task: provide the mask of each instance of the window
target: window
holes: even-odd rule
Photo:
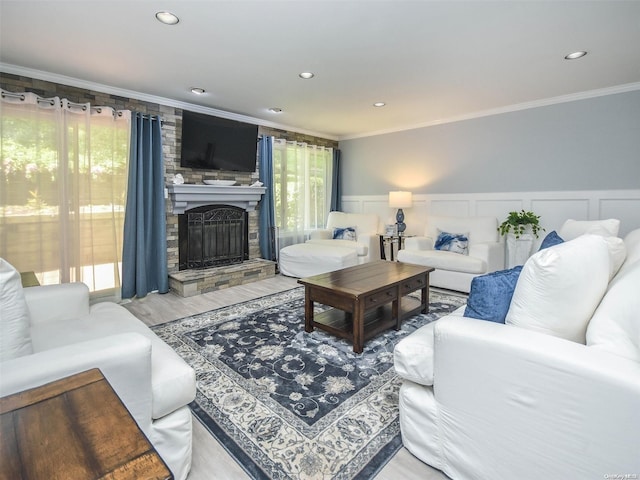
[[[129,112],[115,112],[109,108],[92,109],[88,104],[77,105],[58,98],[42,99],[31,93],[13,94],[3,91],[1,107],[0,178],[0,255],[21,271],[34,271],[41,285],[81,281],[88,285],[92,292],[118,296],[120,287],[122,242],[130,127]]]
[[[304,241],[310,231],[324,227],[330,208],[333,161],[333,149],[282,140],[274,140],[273,151],[274,192],[276,225],[278,232],[278,242],[279,248]]]

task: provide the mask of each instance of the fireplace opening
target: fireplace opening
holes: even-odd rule
[[[191,209],[178,216],[179,260],[179,270],[205,268],[240,263],[249,259],[248,246],[248,213],[244,209],[227,205],[208,205]]]

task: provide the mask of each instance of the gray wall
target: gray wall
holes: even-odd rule
[[[367,195],[384,194],[390,190],[405,189],[417,193],[457,193],[640,189],[640,91],[628,92],[439,125],[357,139],[341,141],[343,195]]]

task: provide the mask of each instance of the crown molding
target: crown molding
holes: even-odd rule
[[[51,82],[81,88],[148,102],[215,116],[228,119],[302,134],[337,141],[339,137],[325,133],[306,130],[291,126],[244,115],[195,104],[121,88],[48,72],[0,62],[0,71],[7,73]]]
[[[356,139],[452,123],[507,113],[604,96],[640,90],[640,82],[633,83],[565,95],[500,107],[442,119],[395,128],[353,135],[339,136],[306,130],[300,128],[213,108],[121,88],[20,66],[0,62],[0,71],[8,73],[96,91],[197,112],[243,122],[251,123],[261,126],[289,131],[337,141]]]
[[[640,90],[640,82],[636,82],[617,86],[587,91],[544,99],[475,112],[458,116],[397,128],[347,136],[340,136],[339,141],[368,137],[434,126],[474,119],[535,108],[588,99],[604,96]]]

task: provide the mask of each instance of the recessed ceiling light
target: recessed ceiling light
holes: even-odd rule
[[[377,102],[372,105],[375,107],[382,107],[386,105],[386,103],[384,102]]]
[[[303,72],[299,74],[299,77],[305,79],[310,79],[314,77],[314,73],[310,72]]]
[[[269,111],[273,113],[281,113],[282,111],[282,109],[277,107],[271,107],[273,108],[269,108]]]
[[[586,55],[588,53],[585,51],[577,51],[566,55],[564,58],[568,60],[571,60],[580,58]]]
[[[200,95],[205,93],[205,90],[201,88],[197,87],[193,87],[192,89],[191,87],[191,92],[197,95]]]
[[[179,22],[179,18],[175,15],[169,12],[165,11],[160,11],[155,14],[156,18],[162,23],[169,25],[174,25],[178,23]]]

